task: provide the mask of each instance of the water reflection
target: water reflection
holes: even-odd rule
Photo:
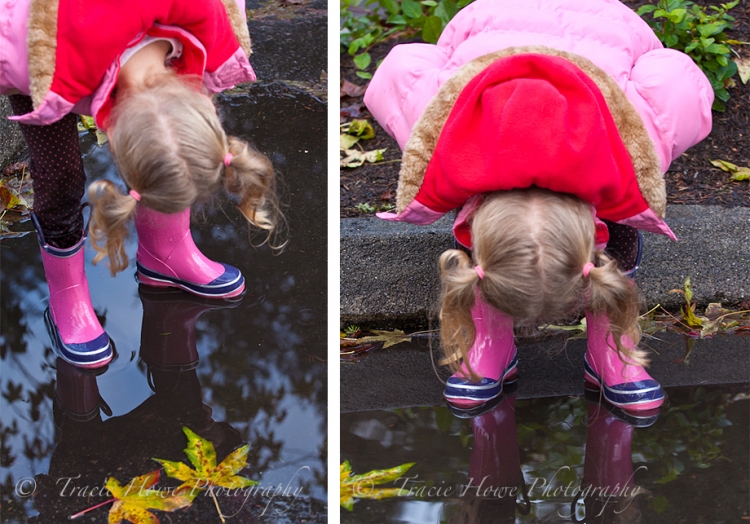
[[[505,395],[496,405],[465,419],[454,416],[447,407],[398,409],[391,411],[342,414],[342,460],[350,460],[354,473],[417,462],[404,477],[393,484],[408,491],[409,497],[379,501],[359,500],[351,513],[341,510],[342,522],[481,523],[568,522],[606,523],[689,522],[730,522],[748,514],[748,443],[749,437],[747,385],[733,388],[671,388],[669,404],[660,411],[632,414],[602,402],[596,393],[588,392],[585,398],[566,397],[517,400],[515,391]]]
[[[220,199],[198,211],[192,223],[195,241],[209,258],[225,261],[240,268],[248,282],[248,292],[238,304],[200,304],[183,292],[161,297],[141,295],[133,277],[136,242],[134,236],[126,244],[132,267],[112,279],[104,263],[91,266],[92,249],[86,251],[86,267],[94,308],[117,347],[118,357],[102,376],[71,380],[89,391],[95,386],[102,400],[93,419],[70,422],[78,397],[84,408],[92,408],[92,395],[56,397],[71,377],[61,374],[41,317],[47,305],[47,291],[38,248],[33,234],[0,243],[0,454],[1,522],[21,522],[45,509],[44,503],[18,493],[18,483],[41,474],[53,478],[76,469],[98,475],[98,486],[112,475],[122,482],[155,468],[149,461],[164,446],[181,454],[186,440],[180,429],[185,420],[211,432],[225,450],[235,443],[250,442],[250,476],[266,486],[283,484],[302,489],[295,513],[284,512],[283,500],[273,500],[271,521],[325,522],[326,478],[325,448],[326,418],[325,319],[326,262],[325,221],[308,218],[325,215],[325,107],[303,97],[277,99],[259,86],[259,96],[245,95],[244,100],[222,99],[229,132],[251,141],[267,155],[284,158],[282,199],[287,203],[291,240],[288,250],[276,257],[266,247],[250,248],[243,219],[228,200]],[[109,152],[84,136],[82,146],[88,177],[117,179]],[[296,119],[294,129],[278,127],[276,122]],[[68,400],[68,415],[60,419],[61,400]],[[173,378],[179,397],[165,391]],[[106,511],[93,517],[93,522],[106,521]],[[218,518],[212,502],[210,522]],[[175,346],[176,332],[186,333]],[[49,523],[46,515],[37,520]]]

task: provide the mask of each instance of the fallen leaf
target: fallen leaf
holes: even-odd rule
[[[344,78],[340,91],[340,97],[348,96],[354,98],[359,97],[363,95],[368,85],[359,86],[348,81]]]
[[[737,181],[750,180],[750,168],[746,167],[741,167],[726,161],[722,160],[710,160],[711,164],[733,175],[731,178],[732,181]]]
[[[357,118],[361,116],[361,110],[364,104],[358,103],[351,104],[353,105],[340,108],[340,123],[344,123],[348,120],[353,118]]]
[[[407,463],[393,468],[382,470],[373,470],[363,474],[353,475],[348,459],[340,465],[340,505],[349,511],[353,511],[354,498],[362,498],[376,500],[408,495],[409,491],[399,488],[375,488],[375,486],[391,482],[397,480],[416,463]]]
[[[20,187],[19,182],[17,178],[12,178],[0,180],[0,202],[3,210],[8,210],[22,213],[28,211],[30,206],[26,199],[19,193]]]
[[[97,145],[100,146],[104,145],[108,142],[108,138],[106,134],[98,128],[95,130],[95,134],[97,139]]]
[[[733,60],[737,65],[739,76],[743,84],[746,84],[750,78],[750,57],[743,57],[745,58]]]
[[[233,489],[251,486],[258,483],[237,474],[247,466],[247,455],[250,448],[247,444],[230,453],[220,464],[216,465],[216,454],[213,444],[195,433],[187,427],[183,427],[183,432],[187,435],[188,443],[185,452],[194,469],[182,462],[176,462],[160,459],[153,459],[164,467],[165,472],[169,477],[184,481],[178,489],[189,488],[193,490],[202,490],[217,486]]]
[[[374,138],[375,134],[373,126],[367,120],[361,119],[355,119],[348,124],[342,127],[342,131],[365,140]]]
[[[93,130],[97,129],[97,127],[95,121],[93,117],[84,115],[80,115],[80,117],[81,123],[84,129],[89,130]]]
[[[731,314],[733,313],[732,310],[727,309],[722,307],[722,303],[709,303],[705,311],[705,316],[709,319],[713,321],[724,315]]]
[[[349,150],[360,140],[359,137],[354,136],[347,134],[340,134],[340,150]]]
[[[369,151],[360,151],[349,149],[344,151],[345,157],[340,162],[340,167],[345,167],[352,168],[362,166],[365,162],[374,163],[383,160],[383,154],[386,150],[386,148]]]
[[[389,189],[380,195],[380,199],[383,201],[389,201],[393,198],[395,197],[395,196],[390,189]]]
[[[162,465],[166,474],[170,477],[183,481],[176,491],[186,491],[194,496],[197,491],[208,490],[214,502],[221,521],[225,522],[224,518],[213,490],[214,486],[230,489],[237,489],[251,486],[259,483],[237,474],[247,466],[247,457],[249,450],[249,445],[245,445],[235,450],[226,457],[220,464],[216,465],[216,454],[213,444],[209,441],[201,437],[187,427],[183,427],[183,432],[187,435],[188,444],[184,451],[194,469],[181,462],[176,462],[159,459],[152,459]]]
[[[412,337],[410,335],[406,335],[402,330],[394,329],[393,331],[371,330],[370,332],[375,334],[375,336],[368,336],[355,339],[357,343],[361,344],[364,343],[371,343],[382,342],[384,349],[400,343],[409,341]]]
[[[156,510],[170,512],[189,506],[195,497],[185,492],[168,495],[164,490],[149,489],[159,481],[159,470],[134,478],[125,486],[121,486],[115,478],[111,477],[107,480],[105,486],[113,496],[114,502],[109,512],[108,524],[117,524],[123,521],[131,522],[133,524],[159,524],[159,519],[148,510]]]
[[[24,161],[20,162],[17,162],[10,164],[3,169],[3,176],[6,177],[19,174],[23,176],[28,169],[28,161]]]

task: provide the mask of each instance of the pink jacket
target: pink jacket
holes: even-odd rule
[[[713,91],[706,77],[687,55],[671,49],[665,49],[645,22],[629,8],[616,0],[478,0],[458,13],[444,31],[437,44],[407,44],[394,47],[378,69],[365,94],[365,103],[375,118],[403,149],[411,134],[413,127],[441,86],[465,64],[483,55],[510,47],[540,45],[582,56],[601,68],[617,83],[640,116],[656,150],[663,174],[675,158],[708,135],[711,129],[711,110]]]
[[[249,63],[250,45],[245,18],[244,0],[215,0],[193,4],[178,0],[154,0],[140,4],[135,3],[125,5],[108,0],[34,0],[4,0],[0,10],[0,94],[18,92],[32,96],[34,107],[33,113],[9,117],[25,124],[43,125],[57,121],[70,111],[95,116],[99,125],[105,124],[120,65],[120,56],[126,49],[142,40],[146,34],[156,37],[177,38],[183,45],[183,53],[174,66],[179,73],[203,75],[204,85],[209,92],[216,93],[240,83],[255,80],[255,75]],[[122,15],[117,24],[106,27],[101,20],[111,20],[118,11]]]

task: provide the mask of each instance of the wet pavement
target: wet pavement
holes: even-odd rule
[[[400,479],[377,488],[403,488],[402,497],[379,500],[358,499],[351,512],[341,509],[341,522],[466,523],[584,522],[589,523],[740,523],[750,519],[750,399],[747,385],[666,388],[668,399],[660,412],[635,417],[600,403],[598,397],[562,396],[521,400],[511,391],[491,410],[471,419],[455,417],[446,406],[405,408],[345,413],[341,415],[341,461],[348,460],[355,474],[415,463]],[[368,494],[373,486],[366,481],[360,486],[361,494]]]
[[[280,85],[254,85],[218,99],[227,132],[247,139],[271,158],[282,179],[280,191],[289,225],[290,243],[282,254],[274,255],[267,246],[251,248],[245,223],[230,201],[220,198],[193,217],[194,241],[208,257],[238,266],[248,282],[248,291],[239,303],[198,300],[180,291],[160,293],[146,287],[139,288],[134,279],[135,236],[126,243],[131,266],[113,279],[104,262],[92,267],[92,250],[87,245],[86,266],[94,306],[119,355],[100,376],[85,375],[55,358],[43,321],[48,295],[39,251],[34,234],[0,243],[2,335],[0,339],[0,390],[2,481],[1,522],[65,522],[68,516],[107,499],[98,493],[109,476],[123,483],[160,467],[151,458],[185,461],[185,425],[214,444],[219,462],[241,444],[249,443],[248,466],[241,474],[260,483],[240,492],[217,497],[227,521],[326,522],[326,229],[325,220],[326,176],[325,104],[300,90]],[[92,136],[81,140],[89,181],[104,177],[119,182],[107,147],[97,147]],[[219,522],[213,499],[201,494],[188,509],[159,514],[163,522]],[[86,514],[80,522],[106,522],[109,505]],[[157,485],[165,489],[177,485],[168,478]]]

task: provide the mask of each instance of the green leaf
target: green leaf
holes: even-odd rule
[[[402,0],[401,5],[402,10],[405,16],[409,18],[414,19],[422,16],[422,9],[421,5],[414,0]]]
[[[644,14],[652,13],[657,10],[657,6],[653,5],[647,4],[642,6],[637,10],[637,14],[642,17],[643,17]]]
[[[364,140],[373,139],[375,135],[374,127],[367,120],[361,119],[356,119],[351,121],[346,129],[346,132],[351,135],[358,137]]]
[[[387,23],[393,25],[406,25],[407,21],[405,17],[403,15],[399,14],[393,14],[387,19]]]
[[[457,14],[458,10],[456,3],[452,0],[442,0],[434,12],[434,15],[439,17],[443,23],[444,26],[448,24],[453,17]]]
[[[354,57],[353,61],[356,67],[361,70],[365,69],[370,65],[371,61],[371,55],[366,52],[361,54]]]
[[[422,29],[428,17],[424,16],[420,16],[420,17],[408,20],[408,24],[409,26],[416,29]]]
[[[344,150],[351,149],[361,138],[346,134],[340,134],[340,150]]]
[[[372,74],[367,72],[361,71],[357,71],[356,74],[359,77],[365,79],[370,79],[372,78]]]
[[[424,41],[428,43],[436,43],[443,29],[443,23],[439,17],[433,15],[428,18],[427,19],[423,28],[422,33]]]
[[[652,501],[655,513],[662,513],[669,507],[669,502],[667,498],[663,496],[654,497]]]
[[[399,3],[395,0],[379,0],[380,5],[386,9],[392,16],[400,12],[400,8]]]
[[[676,24],[681,23],[687,13],[686,9],[682,8],[683,9],[676,9],[669,13],[668,18],[672,22]]]
[[[725,46],[720,44],[713,43],[705,47],[706,52],[719,55],[728,54],[731,52],[729,48]],[[725,63],[721,65],[726,65]]]

